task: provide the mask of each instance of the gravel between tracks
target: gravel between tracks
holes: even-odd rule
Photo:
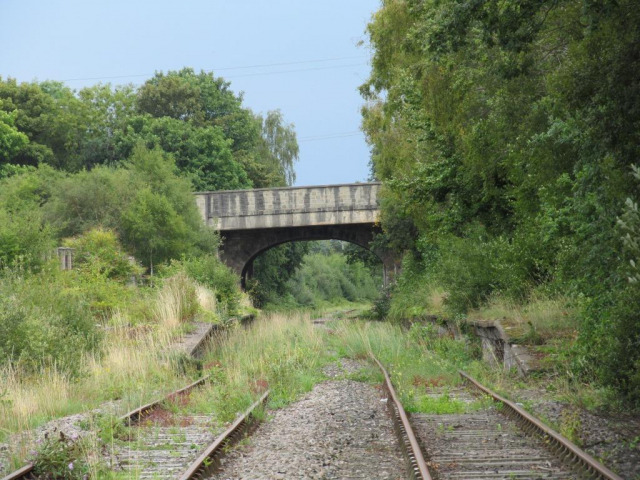
[[[380,393],[374,386],[349,380],[331,380],[315,386],[313,390],[299,401],[273,413],[273,417],[256,431],[250,439],[248,446],[239,447],[223,460],[223,471],[213,478],[221,479],[281,479],[298,478],[321,479],[392,479],[407,478],[407,473],[394,431],[392,422]],[[349,367],[355,366],[347,361]]]

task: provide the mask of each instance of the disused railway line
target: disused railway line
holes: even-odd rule
[[[433,396],[447,394],[462,402],[472,403],[478,394],[489,400],[487,407],[466,413],[437,415],[415,413],[411,415],[406,413],[396,393],[390,376],[382,363],[372,356],[384,376],[383,390],[398,442],[406,462],[408,475],[413,479],[431,480],[544,478],[551,479],[583,478],[617,480],[623,480],[574,444],[541,422],[516,404],[502,397],[460,371],[464,386],[442,391],[433,390]],[[222,459],[237,442],[251,434],[258,424],[256,412],[266,404],[270,392],[266,391],[244,414],[238,417],[226,430],[207,445],[197,445],[197,459],[175,477],[185,480],[210,478],[224,469]],[[157,401],[131,411],[119,419],[126,425],[139,424],[161,406],[165,400],[187,394],[207,381],[207,376]],[[34,479],[33,465],[28,465],[7,476],[3,480]]]
[[[383,373],[385,379],[383,387],[391,416],[394,422],[398,441],[405,457],[410,478],[427,480],[462,479],[498,479],[532,478],[549,479],[585,478],[617,480],[622,479],[569,441],[513,403],[488,389],[463,372],[459,372],[468,386],[453,390],[453,394],[469,402],[475,400],[471,393],[479,393],[494,404],[482,410],[460,415],[434,415],[414,414],[410,416],[406,413],[396,393],[388,373],[384,367],[377,359],[373,358]],[[220,471],[220,460],[227,450],[222,445],[229,445],[240,438],[238,431],[230,428],[228,432],[216,440],[215,445],[199,458],[180,480],[203,479]],[[250,421],[251,409],[235,422],[240,425]],[[262,399],[252,407],[256,408],[262,403]]]

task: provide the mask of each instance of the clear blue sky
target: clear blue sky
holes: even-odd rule
[[[362,100],[357,89],[369,73],[369,49],[355,44],[366,40],[365,27],[373,12],[378,8],[379,0],[101,0],[0,0],[0,76],[12,76],[20,81],[53,79],[58,80],[96,78],[100,79],[67,81],[69,87],[78,88],[100,82],[139,84],[156,70],[178,69],[185,66],[212,71],[229,79],[235,91],[244,91],[246,104],[257,113],[280,108],[288,121],[295,124],[301,148],[300,160],[297,166],[298,185],[341,183],[366,180],[368,173],[369,150],[359,129]],[[340,60],[261,67],[255,65],[336,59]],[[321,136],[345,133],[328,139]],[[246,66],[252,68],[222,69]]]

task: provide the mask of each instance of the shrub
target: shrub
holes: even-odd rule
[[[448,293],[445,304],[452,313],[463,313],[471,308],[475,308],[488,299],[493,292],[499,291],[509,296],[520,297],[530,286],[526,268],[519,260],[513,244],[507,238],[490,236],[480,226],[475,226],[462,238],[452,236],[440,242],[441,261],[438,265],[437,277]]]
[[[389,313],[391,306],[391,297],[392,287],[385,287],[379,292],[378,296],[374,299],[371,310],[371,313],[374,318],[381,320],[386,318]]]
[[[75,249],[74,263],[77,269],[95,275],[126,282],[133,276],[143,274],[143,269],[132,260],[122,248],[114,230],[98,227],[90,230],[77,237],[65,240],[65,245]]]
[[[198,257],[186,258],[180,261],[174,261],[165,273],[171,274],[182,270],[189,276],[201,284],[208,287],[215,292],[218,304],[231,315],[236,314],[239,308],[241,292],[238,277],[214,255],[206,255]]]
[[[9,362],[31,371],[37,371],[45,367],[54,366],[59,370],[73,374],[79,373],[81,360],[83,353],[95,349],[99,343],[99,335],[87,301],[81,291],[66,287],[61,278],[65,273],[58,271],[57,265],[38,274],[30,275],[11,274],[0,281],[0,356]]]
[[[37,455],[34,461],[34,474],[41,478],[47,478],[63,480],[87,479],[91,469],[86,460],[87,445],[85,441],[65,436],[61,431],[58,435],[49,435],[39,447],[37,451]]]

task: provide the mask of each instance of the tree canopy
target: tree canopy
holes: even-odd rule
[[[638,198],[630,167],[640,159],[640,12],[633,1],[585,0],[543,1],[385,0],[367,28],[373,52],[371,77],[360,87],[367,104],[363,111],[363,126],[372,150],[373,175],[385,183],[382,218],[385,235],[377,241],[407,249],[407,279],[417,270],[446,287],[448,309],[460,313],[484,303],[493,295],[506,295],[522,301],[536,289],[571,294],[575,299],[585,298],[580,339],[583,348],[581,366],[591,365],[604,378],[628,392],[633,389],[632,378],[640,368],[640,358],[624,352],[639,351],[639,315],[613,314],[618,305],[629,301],[627,286],[622,270],[622,232],[615,226],[628,197]],[[610,335],[608,347],[601,350],[588,348],[600,336]],[[626,372],[610,378],[608,371]]]

